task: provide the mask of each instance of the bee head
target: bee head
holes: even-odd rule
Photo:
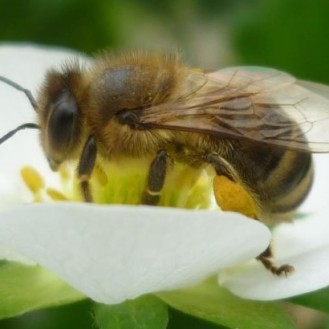
[[[81,95],[81,89],[82,85],[81,72],[79,67],[65,69],[63,72],[53,71],[49,71],[46,76],[45,82],[39,96],[38,106],[39,122],[41,133],[41,143],[48,160],[50,167],[55,171],[61,163],[75,157],[79,149],[81,137],[81,118],[78,100]]]

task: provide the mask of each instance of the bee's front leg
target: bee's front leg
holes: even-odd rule
[[[85,202],[92,202],[93,200],[92,195],[90,189],[90,185],[89,183],[92,172],[95,166],[97,153],[97,147],[96,142],[94,136],[89,136],[84,146],[82,153],[80,157],[77,171],[80,184],[81,191]]]
[[[159,203],[161,192],[163,188],[167,170],[168,164],[168,160],[169,158],[166,150],[160,150],[152,162],[149,169],[146,187],[143,194],[142,199],[142,204],[151,205],[156,205]]]

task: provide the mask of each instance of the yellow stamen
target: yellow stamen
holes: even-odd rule
[[[59,173],[63,181],[64,180],[69,180],[71,178],[70,171],[67,165],[63,164],[62,164],[59,169]]]
[[[21,176],[23,180],[28,187],[33,193],[33,194],[37,194],[42,189],[46,186],[42,177],[37,170],[30,166],[26,166],[21,169]]]
[[[108,182],[108,179],[106,174],[100,165],[97,164],[95,168],[95,171],[94,176],[97,180],[100,185],[102,186],[106,186]]]
[[[48,188],[47,187],[46,192],[50,198],[54,201],[67,201],[69,200],[64,194],[57,190],[52,188]]]

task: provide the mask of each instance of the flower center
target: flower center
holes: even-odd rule
[[[36,169],[31,166],[25,166],[21,168],[21,176],[25,184],[31,192],[33,196],[33,202],[43,202],[48,200],[49,198],[54,201],[67,201],[68,199],[62,192],[56,189],[50,187],[46,187],[46,184],[44,179],[37,169]]]
[[[146,186],[149,164],[147,160],[124,159],[124,161],[112,163],[99,161],[95,166],[90,183],[91,190],[93,197],[95,203],[108,204],[127,204],[136,205],[141,203],[141,197]],[[164,187],[161,193],[159,206],[165,206],[196,209],[201,209],[208,208],[211,202],[212,188],[212,180],[204,169],[196,169],[188,167],[185,165],[175,164],[175,167],[170,167],[167,174]],[[64,164],[58,172],[61,183],[60,189],[48,187],[46,181],[38,171],[38,170],[30,166],[26,166],[21,169],[21,176],[25,184],[32,193],[34,202],[58,201],[83,201],[81,194],[79,180],[76,178],[74,166]]]

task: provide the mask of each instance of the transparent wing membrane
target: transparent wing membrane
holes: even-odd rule
[[[285,73],[271,69],[256,67],[238,67],[221,70],[207,74],[191,72],[182,86],[179,93],[169,102],[146,109],[141,113],[141,123],[151,128],[158,128],[191,131],[228,137],[246,139],[258,142],[309,152],[329,152],[329,87],[320,84],[300,81]]]

